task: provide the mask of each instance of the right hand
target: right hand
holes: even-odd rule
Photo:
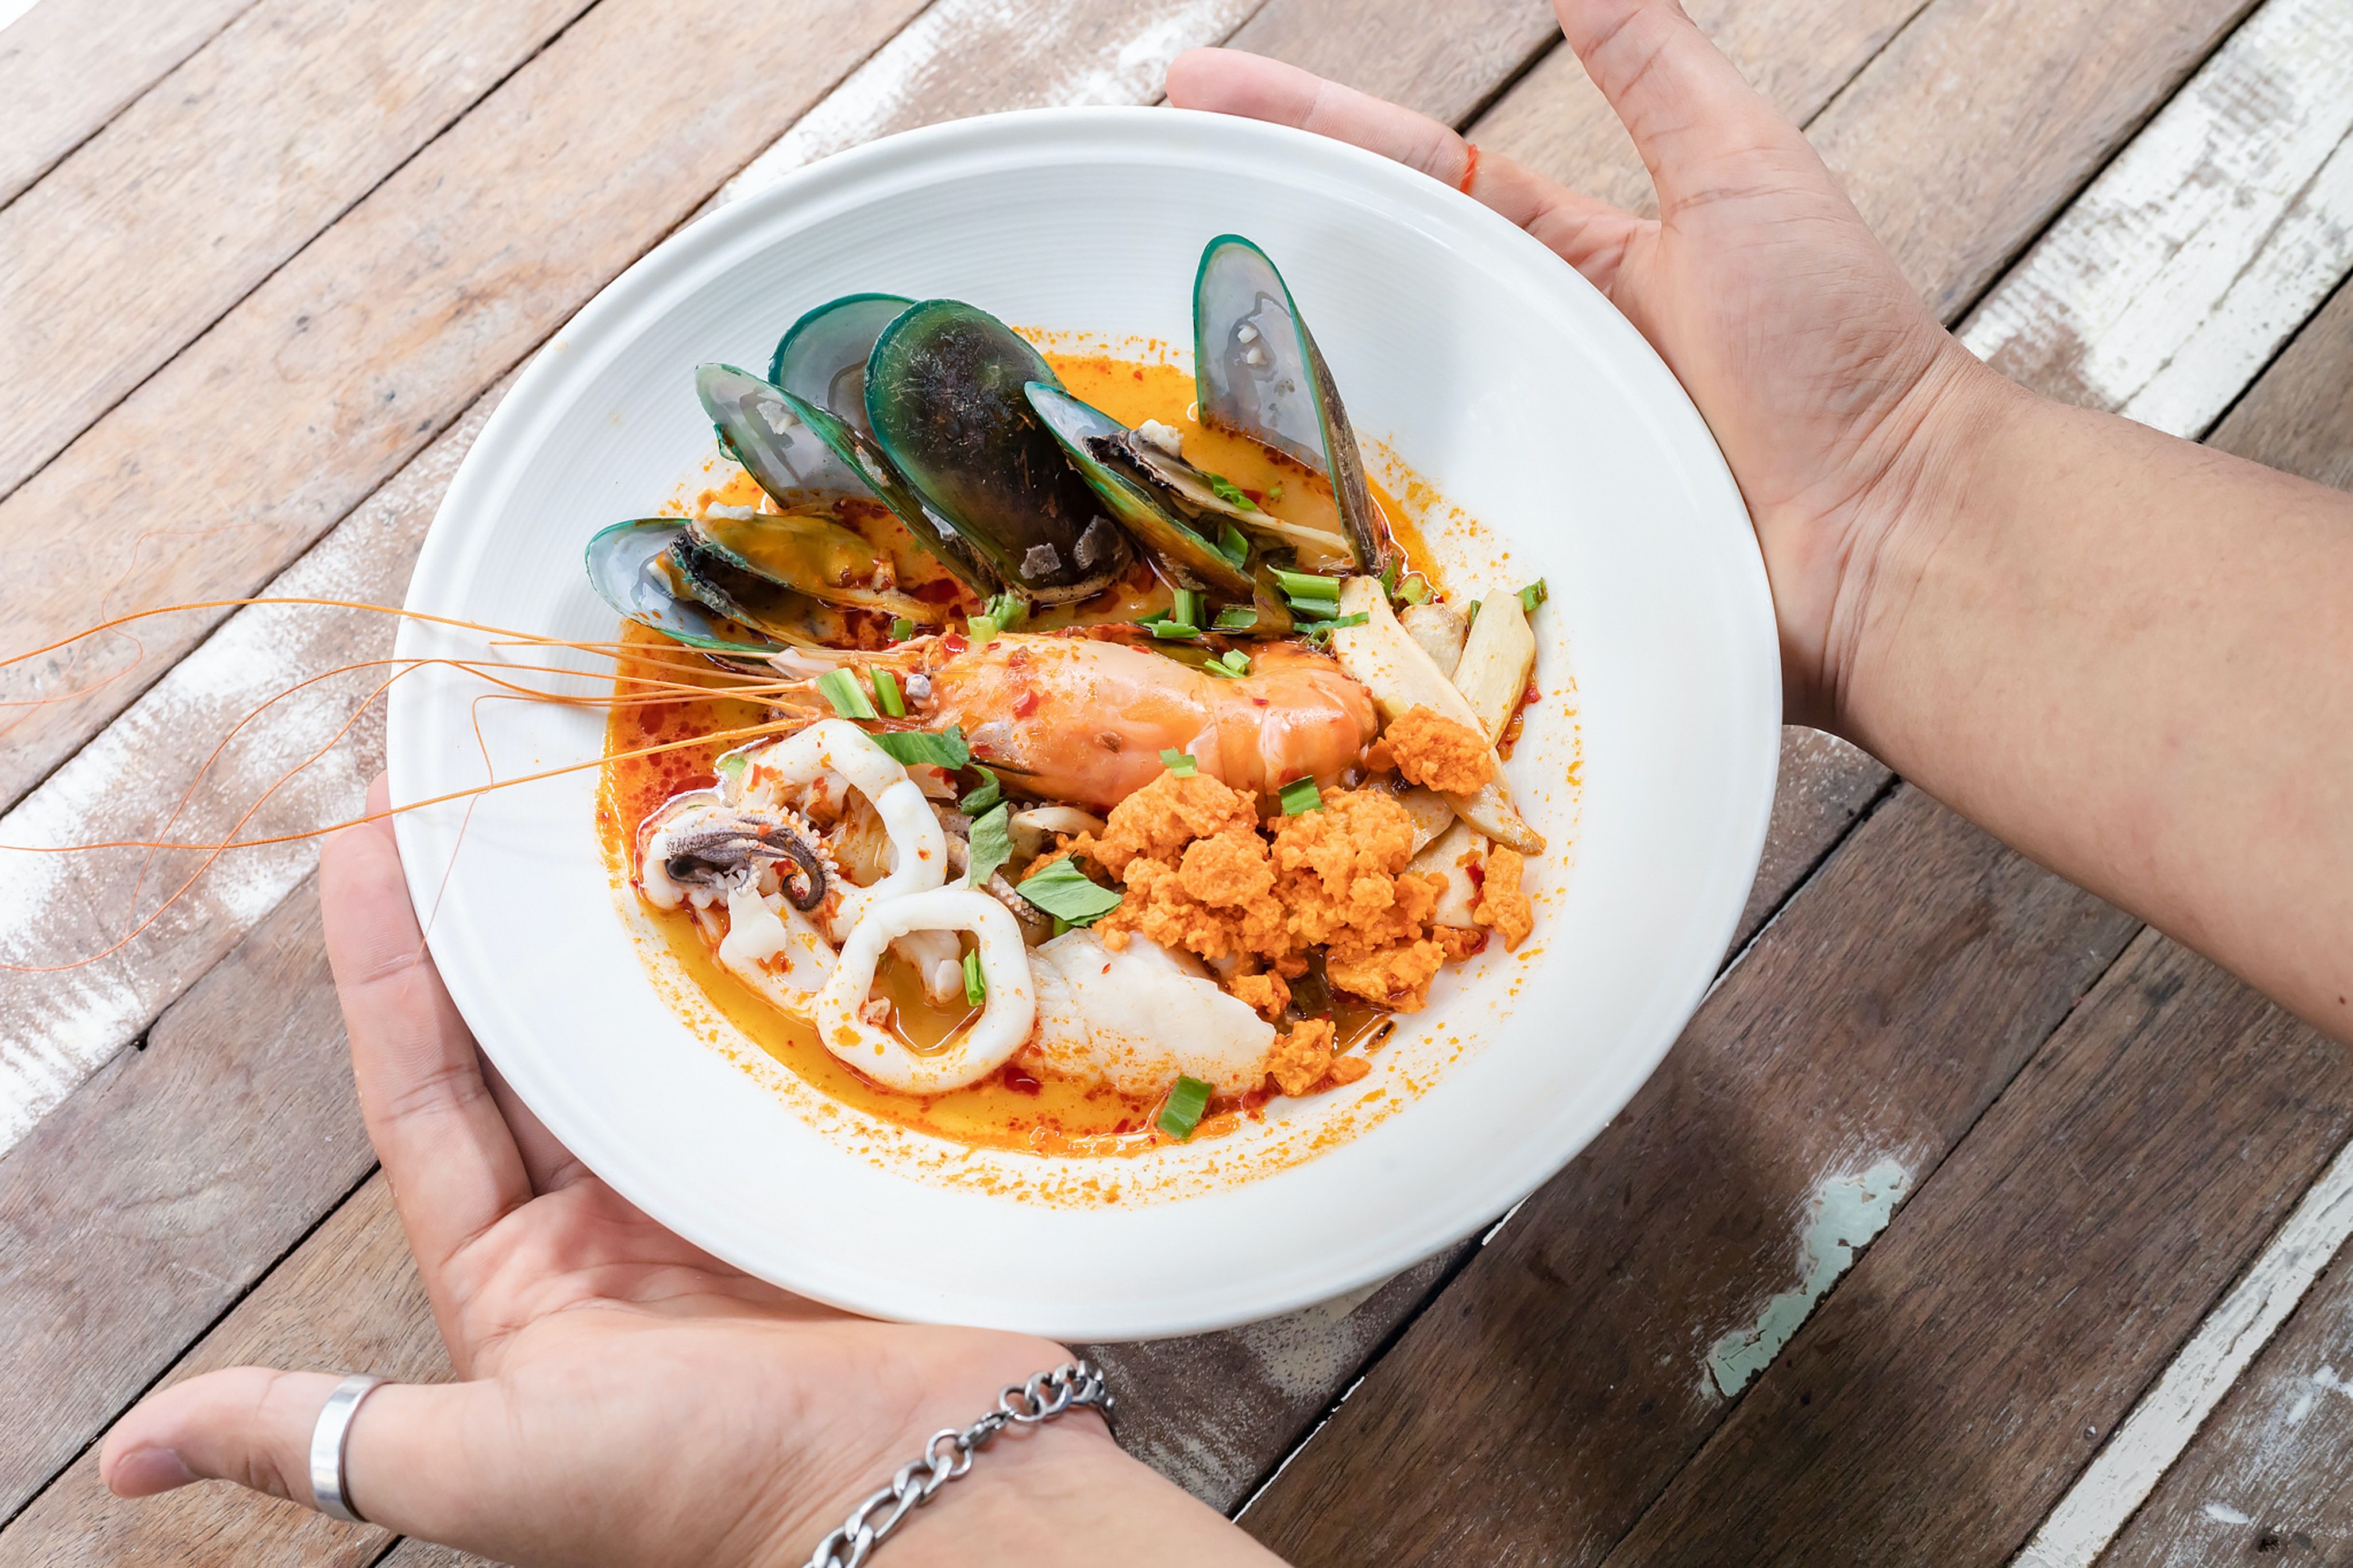
[[[1758,95],[1672,0],[1556,0],[1566,38],[1630,132],[1657,188],[1661,216],[1642,219],[1571,190],[1502,156],[1482,153],[1472,171],[1469,143],[1440,122],[1271,59],[1222,49],[1191,50],[1172,64],[1166,86],[1170,103],[1285,123],[1360,145],[1459,186],[1471,170],[1470,194],[1539,238],[1601,290],[1660,353],[1704,416],[1741,487],[1757,530],[1777,606],[1790,720],[1836,727],[1852,643],[1866,616],[1875,563],[1895,526],[1915,522],[1971,437],[1971,426],[2008,387],[1952,340],[1927,310],[1801,133]]]

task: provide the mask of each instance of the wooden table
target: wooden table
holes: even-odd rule
[[[2326,1271],[2353,1223],[2353,1059],[2158,934],[2006,851],[1855,751],[1791,730],[1766,863],[1724,976],[1660,1075],[1588,1152],[1492,1231],[1358,1298],[1204,1340],[1103,1349],[1132,1408],[1130,1447],[1298,1563],[2206,1564],[2246,1553],[2343,1563],[2353,1547],[2353,1271]],[[515,367],[604,282],[682,221],[817,155],[919,122],[1024,105],[1151,100],[1178,49],[1225,38],[1412,103],[1588,189],[1639,205],[1648,183],[1536,0],[807,0],[746,10],[639,0],[181,0],[168,6],[42,0],[0,34],[0,593],[11,652],[132,606],[273,592],[396,602],[438,494]],[[2353,484],[2353,0],[1695,0],[1694,14],[1822,150],[1934,307],[2011,376],[2331,483]],[[62,973],[0,974],[0,1563],[454,1563],[457,1554],[214,1487],[124,1506],[97,1481],[95,1442],[155,1382],[246,1360],[433,1377],[447,1372],[357,1117],[318,935],[310,847],[240,858],[104,962]],[[344,690],[315,688],[198,780],[203,741],[302,674],[389,650],[379,618],[246,608],[146,624],[140,638],[8,671],[0,697],[89,685],[78,703],[9,710],[0,757],[0,842],[108,837],[195,783],[183,828],[216,834],[343,720]],[[0,960],[54,964],[110,946],[134,910],[135,858],[0,860]],[[251,819],[272,832],[349,814],[379,761],[380,731],[363,722]]]

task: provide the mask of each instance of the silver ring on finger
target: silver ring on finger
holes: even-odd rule
[[[312,1506],[323,1514],[346,1521],[366,1522],[352,1505],[345,1471],[345,1458],[351,1425],[362,1402],[386,1380],[371,1374],[355,1373],[344,1378],[330,1394],[314,1425],[310,1449],[310,1475]]]

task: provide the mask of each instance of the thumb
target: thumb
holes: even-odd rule
[[[1682,207],[1756,188],[1760,159],[1784,175],[1796,169],[1829,186],[1829,174],[1800,132],[1766,100],[1672,0],[1555,0],[1564,37],[1630,133],[1654,183],[1662,216],[1671,218]]]
[[[310,1449],[313,1430],[340,1375],[243,1367],[205,1373],[159,1392],[134,1407],[109,1434],[100,1451],[100,1475],[116,1496],[151,1496],[200,1479],[225,1479],[264,1494],[311,1505]],[[491,1384],[381,1386],[369,1393],[346,1432],[344,1483],[355,1509],[366,1521],[400,1532],[445,1539],[453,1525],[462,1531],[470,1521],[452,1518],[452,1501],[475,1492],[480,1479],[466,1458],[465,1431],[499,1396]]]

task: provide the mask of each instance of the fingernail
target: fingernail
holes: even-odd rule
[[[175,1451],[163,1447],[148,1447],[131,1450],[115,1462],[107,1479],[110,1489],[119,1496],[129,1498],[151,1496],[194,1482],[199,1479]]]

